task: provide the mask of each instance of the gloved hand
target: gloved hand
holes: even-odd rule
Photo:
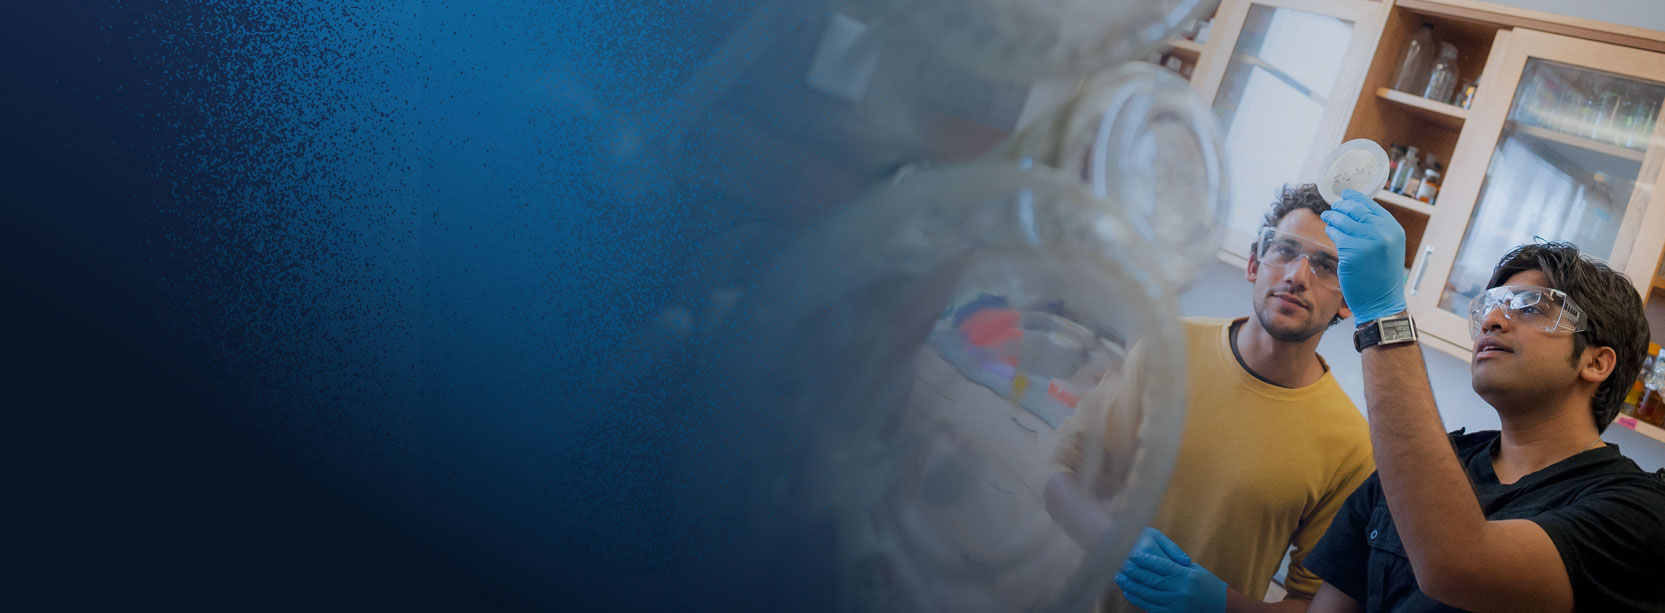
[[[1226,606],[1227,584],[1202,567],[1193,563],[1189,556],[1160,531],[1145,527],[1144,532],[1115,580],[1129,602],[1151,613],[1164,613],[1223,612]]]
[[[1380,205],[1355,190],[1344,190],[1343,200],[1334,204],[1332,209],[1321,214],[1322,220],[1327,224],[1326,233],[1336,245],[1339,258],[1338,275],[1343,296],[1357,323],[1362,324],[1405,311],[1404,272],[1405,233],[1396,219]]]

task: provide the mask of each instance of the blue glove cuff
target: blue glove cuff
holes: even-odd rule
[[[1402,300],[1396,303],[1386,305],[1379,311],[1373,311],[1368,313],[1354,312],[1355,321],[1360,328],[1379,319],[1393,316],[1408,310],[1405,302]]]

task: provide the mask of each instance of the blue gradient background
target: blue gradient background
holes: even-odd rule
[[[666,103],[752,6],[748,3],[435,2],[94,2],[18,5],[0,24],[5,58],[5,271],[8,492],[16,601],[66,610],[111,605],[195,609],[680,609],[712,597],[773,608],[770,590],[737,596],[722,582],[689,579],[703,558],[684,530],[704,522],[668,484],[688,453],[685,351],[657,350],[646,328],[661,308],[679,300],[674,272],[701,238],[761,215],[735,206],[724,193],[663,178],[676,162],[653,162],[649,155],[678,111]],[[734,172],[768,179],[755,165]]]

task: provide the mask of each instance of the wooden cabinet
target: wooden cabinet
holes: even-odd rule
[[[1483,288],[1493,267],[1509,248],[1534,241],[1568,241],[1626,273],[1665,321],[1665,283],[1654,283],[1665,244],[1665,197],[1655,195],[1665,157],[1665,134],[1658,120],[1665,97],[1665,35],[1616,26],[1608,33],[1581,19],[1556,24],[1541,14],[1486,12],[1487,4],[1465,0],[1400,0],[1386,4],[1379,40],[1343,139],[1368,138],[1384,145],[1409,145],[1443,163],[1443,186],[1432,204],[1385,191],[1377,198],[1407,229],[1407,299],[1428,344],[1466,360],[1471,357],[1466,310],[1470,298]],[[1459,50],[1458,81],[1478,83],[1468,108],[1392,88],[1411,38],[1426,27]],[[1665,326],[1655,326],[1655,340],[1665,339]]]
[[[1502,26],[1407,10],[1388,3],[1379,38],[1344,138],[1373,140],[1388,150],[1395,145],[1416,148],[1423,162],[1432,159],[1442,164],[1445,182],[1464,170],[1451,163],[1459,138],[1472,113],[1472,109],[1424,98],[1420,94],[1393,89],[1408,43],[1423,27],[1431,27],[1435,41],[1450,42],[1459,50],[1458,81],[1487,80],[1482,76],[1498,31],[1505,30]],[[1406,262],[1414,271],[1425,248],[1422,243],[1437,210],[1454,200],[1444,188],[1434,203],[1425,203],[1384,190],[1376,197],[1397,219],[1407,232]],[[1486,82],[1476,92],[1487,92]]]
[[[1343,139],[1367,138],[1385,145],[1410,145],[1444,163],[1443,184],[1435,202],[1424,203],[1384,191],[1378,198],[1407,231],[1407,301],[1427,344],[1467,361],[1472,358],[1467,309],[1470,298],[1483,288],[1500,257],[1516,245],[1538,241],[1567,241],[1628,275],[1645,299],[1654,342],[1665,343],[1665,195],[1659,195],[1665,162],[1665,122],[1659,121],[1665,101],[1665,33],[1500,7],[1475,0],[1393,0],[1387,4],[1376,48]],[[1458,80],[1478,83],[1471,105],[1465,107],[1392,88],[1410,39],[1425,27],[1459,49]],[[1623,415],[1613,423],[1665,442],[1665,430]]]

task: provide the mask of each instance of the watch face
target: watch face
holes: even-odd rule
[[[1381,322],[1381,329],[1382,337],[1380,342],[1385,344],[1415,340],[1414,328],[1410,319],[1395,319]]]

